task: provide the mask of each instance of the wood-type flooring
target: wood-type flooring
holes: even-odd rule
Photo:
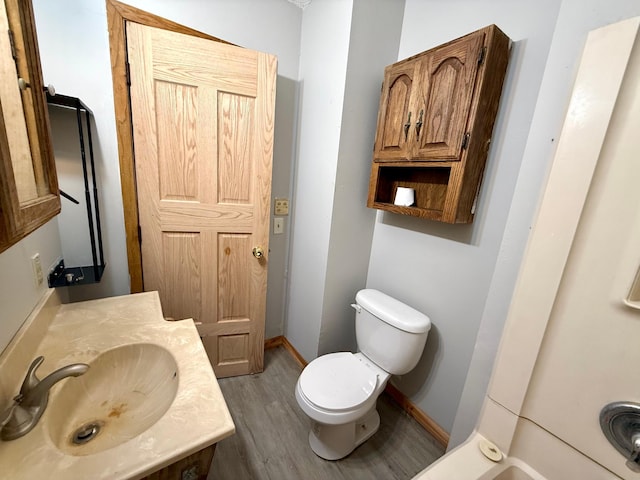
[[[301,370],[298,364],[282,346],[265,351],[265,370],[260,374],[220,379],[219,383],[236,426],[236,434],[218,443],[208,480],[355,480],[410,479],[442,455],[444,450],[439,443],[385,394],[377,400],[382,425],[376,434],[345,458],[337,461],[327,461],[315,456],[308,443],[310,421],[297,404],[294,393],[295,385]]]

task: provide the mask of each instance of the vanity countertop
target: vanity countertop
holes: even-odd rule
[[[0,471],[3,478],[15,480],[41,478],[88,479],[138,479],[234,434],[235,428],[223,396],[192,320],[165,321],[156,291],[77,303],[51,306],[51,300],[42,303],[45,320],[37,319],[23,329],[0,357],[0,370],[3,378],[0,393],[3,409],[10,400],[6,377],[10,376],[16,394],[29,365],[35,356],[42,355],[46,359],[37,371],[40,378],[65,365],[81,362],[90,364],[98,355],[115,347],[137,343],[155,344],[168,350],[178,365],[179,384],[175,398],[168,410],[156,423],[136,437],[109,449],[83,456],[64,453],[55,446],[48,427],[47,416],[52,411],[48,409],[33,430],[19,439],[0,443]],[[75,378],[66,378],[51,389],[49,405],[54,402],[62,384]]]

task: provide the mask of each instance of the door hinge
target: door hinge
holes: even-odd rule
[[[138,241],[141,246],[142,243],[142,233],[140,225],[139,224],[137,228],[138,236]]]
[[[128,61],[125,64],[126,82],[128,86],[131,86],[131,80],[130,65]]]
[[[12,57],[15,62],[17,59],[17,54],[15,46],[15,41],[13,32],[10,30],[8,30],[8,33],[11,51]]]
[[[470,134],[469,132],[468,132],[463,135],[462,143],[461,147],[463,150],[467,148],[469,142]]]
[[[486,53],[486,47],[482,47],[482,48],[479,53],[477,61],[478,65],[482,65],[484,61]]]

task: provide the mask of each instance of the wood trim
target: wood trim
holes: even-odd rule
[[[285,338],[281,335],[282,336],[273,337],[265,340],[264,349],[267,350],[271,349],[276,348],[279,346],[283,345],[283,338]]]
[[[418,422],[428,433],[434,437],[437,442],[446,448],[449,442],[449,434],[425,413],[421,410],[407,397],[394,386],[388,382],[384,392],[390,397],[410,416]],[[307,364],[305,360],[285,336],[278,336],[265,340],[265,350],[282,346],[286,349],[303,369]]]
[[[449,434],[425,413],[421,410],[407,397],[394,386],[388,382],[384,392],[391,397],[405,412],[413,418],[446,449],[449,442]]]
[[[116,0],[106,0],[107,5],[107,9],[111,8],[118,16],[125,20],[148,26],[197,37],[231,45],[233,44],[217,37],[207,34],[183,25],[177,23],[170,20],[123,3]]]
[[[143,292],[142,262],[138,229],[139,225],[134,162],[131,113],[126,71],[126,63],[127,59],[125,22],[127,21],[223,43],[231,44],[219,38],[198,31],[114,0],[106,0],[106,6],[111,62],[119,162],[124,215],[128,264],[130,279],[130,293]]]
[[[138,232],[138,216],[133,149],[132,127],[128,88],[126,74],[126,54],[125,19],[116,1],[106,0],[112,76],[114,95],[114,101],[120,170],[121,186],[123,204],[130,285],[130,293],[143,292],[141,253]]]
[[[51,194],[58,195],[58,183],[55,160],[50,132],[47,102],[43,87],[44,81],[41,67],[36,27],[32,4],[32,2],[14,2],[14,9],[7,6],[9,15],[12,11],[20,17],[15,19],[20,23],[21,31],[19,35],[22,39],[21,45],[16,45],[17,50],[24,49],[24,59],[20,54],[18,63],[25,68],[24,75],[31,85],[27,102],[32,108],[25,108],[25,114],[30,145],[33,156],[41,161],[33,161],[39,198]],[[56,214],[60,212],[59,203]],[[45,222],[41,221],[38,226]]]
[[[0,197],[0,234],[0,253],[18,241],[11,237],[18,227],[16,222],[19,220],[19,206],[17,203],[17,195],[11,158],[11,153],[7,136],[7,128],[5,123],[2,105],[0,105],[0,160]]]
[[[295,348],[288,340],[287,338],[283,336],[283,341],[282,345],[292,356],[302,368],[306,367],[308,363],[304,358]]]
[[[265,349],[275,348],[279,346],[283,346],[303,369],[308,363],[303,357],[288,340],[285,336],[279,336],[265,340]]]

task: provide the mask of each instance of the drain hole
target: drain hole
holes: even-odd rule
[[[75,431],[72,437],[72,441],[74,444],[81,445],[86,443],[92,440],[99,432],[101,427],[100,423],[96,422],[92,422],[85,425],[81,427]]]

